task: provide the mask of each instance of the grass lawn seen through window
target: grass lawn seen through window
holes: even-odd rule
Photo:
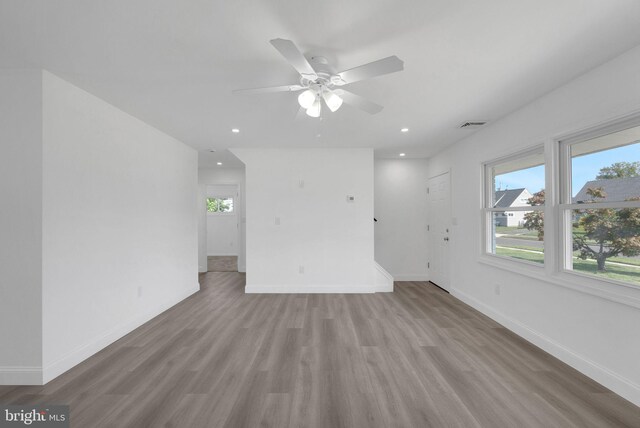
[[[597,272],[597,266],[595,260],[581,260],[574,256],[573,263],[573,270],[580,272],[594,275],[598,277],[630,282],[640,286],[640,259],[619,257],[607,260],[605,272]],[[536,249],[524,246],[519,246],[515,247],[496,247],[496,255],[537,263],[544,264],[544,253]]]

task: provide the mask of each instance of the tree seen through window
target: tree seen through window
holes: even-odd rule
[[[207,213],[228,213],[233,212],[233,198],[229,197],[224,197],[218,198],[214,197],[206,198],[207,208]]]

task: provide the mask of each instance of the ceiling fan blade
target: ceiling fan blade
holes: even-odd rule
[[[383,110],[383,106],[380,105],[368,100],[365,98],[343,89],[335,89],[334,93],[343,99],[344,102],[371,114],[376,114]]]
[[[309,80],[316,80],[318,76],[315,71],[304,56],[292,41],[278,38],[270,41],[270,42],[298,72],[300,75]]]
[[[403,61],[396,56],[392,56],[382,59],[363,65],[338,73],[337,76],[339,76],[343,83],[338,81],[336,84],[347,84],[363,80],[382,75],[400,71],[404,69]]]
[[[233,94],[244,94],[249,95],[266,93],[283,92],[292,92],[301,90],[306,88],[300,85],[286,85],[282,86],[257,88],[233,90]]]

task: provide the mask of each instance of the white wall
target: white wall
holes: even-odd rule
[[[245,185],[245,168],[200,168],[198,172],[199,191],[198,196],[198,256],[199,272],[207,272],[207,233],[206,194],[206,189],[207,185],[225,184],[233,184],[238,185],[239,192],[239,196],[236,202],[240,225],[240,233],[238,239],[238,270],[245,273],[246,267],[246,255],[245,244],[246,222],[246,208],[244,203]]]
[[[191,148],[50,73],[43,72],[43,161],[44,165],[43,218],[43,361],[45,382],[58,375],[199,289],[197,275],[197,152]]]
[[[383,267],[398,281],[426,281],[428,277],[427,264],[428,258],[427,235],[427,201],[428,161],[424,159],[376,159],[374,165],[375,187],[375,218],[379,221],[375,222],[375,259]]]
[[[234,208],[232,212],[228,213],[207,213],[207,256],[238,256],[239,217],[237,213],[240,208],[237,204],[237,202],[239,192],[238,185],[206,185],[207,197],[226,197],[231,196],[234,200]]]
[[[573,286],[553,276],[528,276],[481,262],[480,251],[481,163],[541,143],[553,146],[553,139],[571,132],[575,132],[640,109],[640,47],[599,67],[473,135],[433,158],[428,167],[434,175],[452,168],[452,207],[458,218],[458,226],[454,226],[451,238],[452,265],[457,266],[451,273],[453,294],[502,323],[534,343],[633,402],[640,406],[640,306],[631,306],[598,296],[582,279]],[[640,289],[611,286],[606,295],[631,303],[640,301]],[[501,285],[501,293],[495,293],[495,285]]]
[[[244,162],[246,167],[246,230],[247,292],[375,292],[373,212],[373,151],[369,149],[234,149],[231,151]],[[355,197],[355,202],[347,203],[347,194]]]
[[[41,93],[42,79],[40,71],[31,70],[0,71],[0,283],[0,384],[41,384],[42,346],[42,274],[41,270],[42,216],[42,97]]]

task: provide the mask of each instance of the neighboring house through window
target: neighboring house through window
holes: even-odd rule
[[[492,255],[530,263],[540,264],[544,263],[544,243],[543,238],[544,198],[535,197],[540,194],[544,195],[545,179],[544,157],[543,148],[539,148],[489,163],[485,165],[485,244],[485,252]]]
[[[584,274],[602,279],[640,285],[640,127],[636,122],[635,126],[629,123],[602,129],[561,142],[561,164],[567,166],[560,176],[561,198],[560,209],[563,253],[560,268],[571,273]]]
[[[563,139],[547,142],[546,151],[541,147],[484,164],[484,254],[497,258],[485,259],[489,262],[512,266],[518,265],[498,260],[511,260],[540,266],[546,262],[547,267],[535,275],[548,275],[561,282],[589,285],[604,290],[610,286],[601,282],[630,286],[640,286],[640,118],[636,117]],[[545,166],[553,180],[548,199],[545,193]],[[549,260],[545,260],[545,244],[548,251]]]
[[[494,208],[504,208],[530,206],[527,202],[533,195],[525,188],[518,188],[520,189],[502,190],[497,190],[495,193],[495,199]],[[496,222],[496,226],[513,227],[523,226],[524,222],[525,211],[508,211],[495,212]]]

